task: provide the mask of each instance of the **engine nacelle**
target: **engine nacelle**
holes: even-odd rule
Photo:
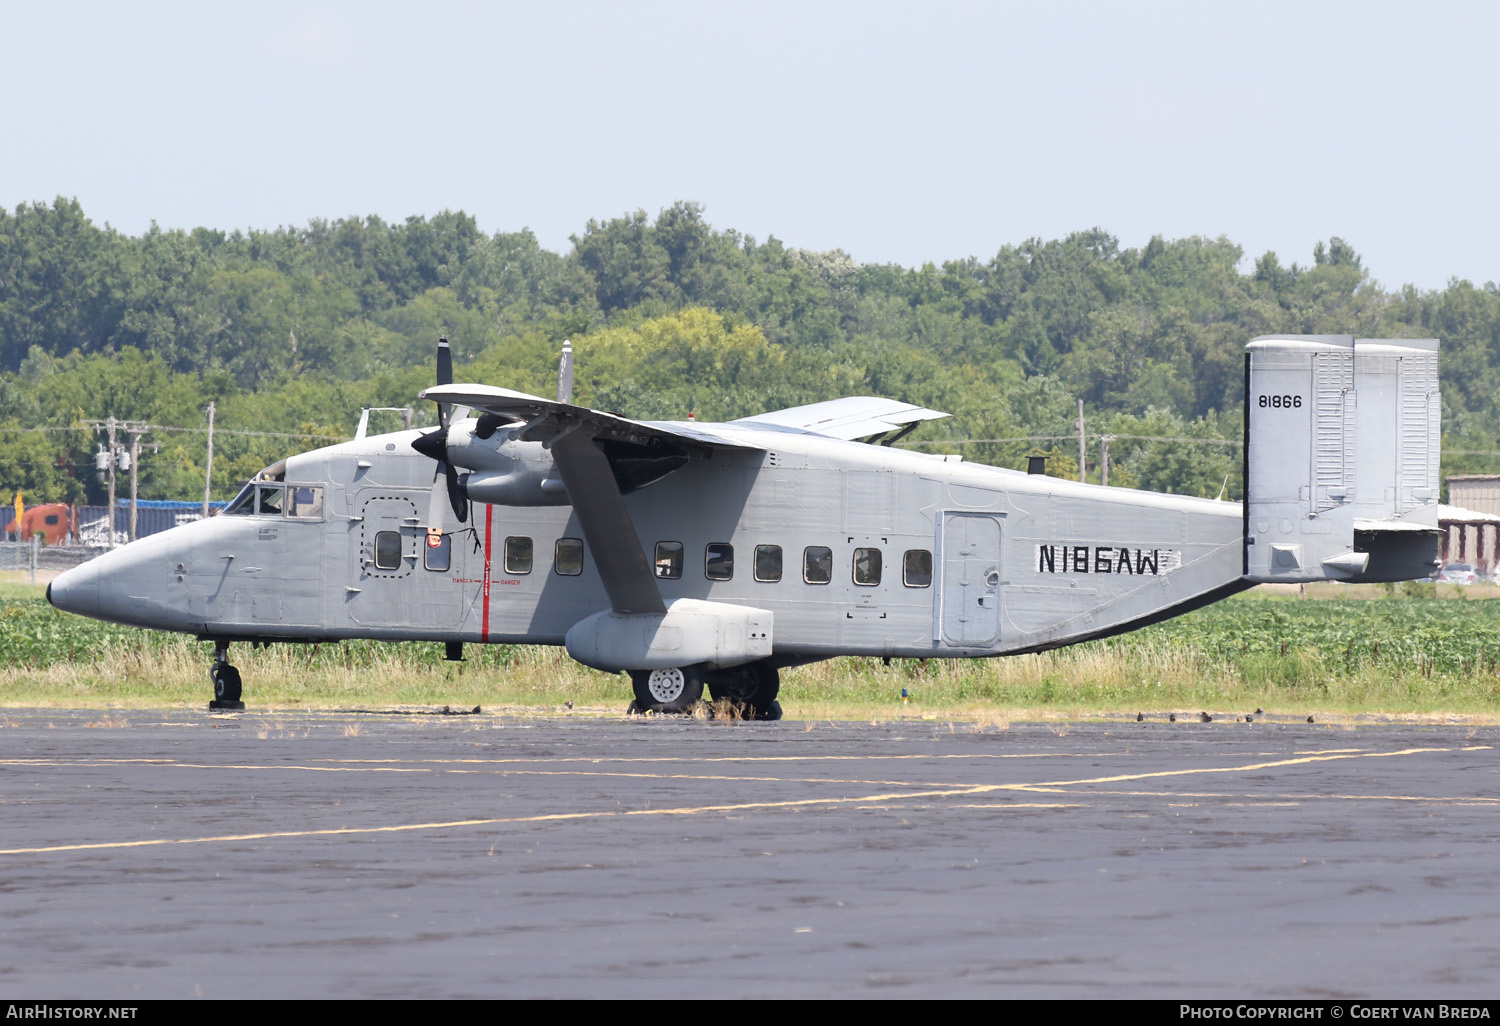
[[[564,485],[549,463],[543,467],[518,460],[513,469],[506,472],[473,472],[462,478],[464,491],[472,501],[484,503],[511,506],[534,506],[567,505],[570,501]]]
[[[516,441],[514,427],[497,430],[488,438],[483,438],[476,432],[477,420],[465,419],[449,426],[445,454],[455,467],[468,471],[461,479],[464,490],[471,501],[491,504],[523,507],[565,505],[569,503],[567,492],[550,454],[541,443]]]

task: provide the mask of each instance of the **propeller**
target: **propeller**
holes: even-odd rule
[[[441,504],[444,491],[458,523],[467,522],[470,502],[465,492],[457,470],[447,458],[447,437],[452,406],[447,403],[438,403],[439,424],[436,429],[419,436],[410,443],[417,452],[437,462],[429,504],[428,520],[429,544],[439,544],[434,539],[442,534],[442,519]],[[441,385],[451,384],[453,377],[451,350],[447,338],[439,338],[436,363],[436,384]]]

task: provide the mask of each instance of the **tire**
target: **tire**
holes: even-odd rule
[[[666,713],[685,713],[701,700],[703,688],[703,676],[697,667],[674,667],[665,669],[632,671],[631,676],[637,704],[642,711]]]
[[[779,671],[763,661],[726,669],[713,671],[705,676],[714,701],[728,700],[741,708],[744,719],[776,720],[781,718],[780,707],[776,700],[779,693]]]
[[[239,671],[228,663],[213,668],[212,675],[216,700],[223,702],[239,702],[241,698],[241,677]]]

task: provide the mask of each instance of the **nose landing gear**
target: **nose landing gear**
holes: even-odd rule
[[[214,700],[209,703],[209,708],[217,710],[243,710],[245,706],[241,699],[241,677],[239,671],[228,662],[228,642],[215,642],[215,659],[210,675],[214,690]]]

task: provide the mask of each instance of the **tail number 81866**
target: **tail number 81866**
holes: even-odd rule
[[[1262,394],[1258,399],[1258,405],[1262,408],[1276,408],[1281,409],[1300,408],[1303,404],[1301,395],[1280,394],[1270,395]]]

